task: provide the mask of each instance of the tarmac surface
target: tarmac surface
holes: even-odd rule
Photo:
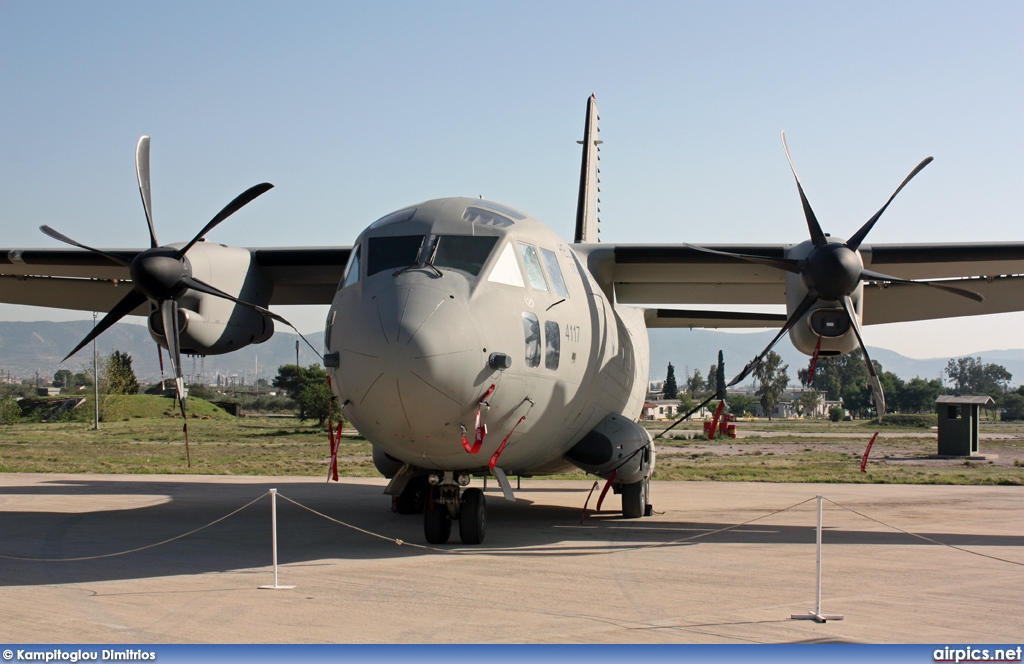
[[[423,549],[422,517],[392,514],[381,480],[350,478],[328,485],[316,478],[0,474],[0,643],[331,643],[335,642],[418,643],[663,643],[754,642],[995,643],[1020,645],[1024,637],[1024,487],[655,482],[652,486],[653,518],[620,519],[618,496],[609,495],[602,512],[580,520],[590,481],[523,480],[515,505],[503,500],[493,481],[488,488],[488,536],[479,548],[460,545],[456,524],[450,545]],[[822,612],[845,617],[825,624],[789,618],[816,608],[816,499],[824,494]],[[270,487],[278,488],[279,583],[294,589],[260,590],[272,582]],[[159,543],[212,523],[252,501],[256,503],[199,532],[125,555],[95,557]],[[285,497],[366,532],[347,527],[289,503]],[[10,558],[92,558],[63,563]],[[931,538],[922,540],[890,526]]]

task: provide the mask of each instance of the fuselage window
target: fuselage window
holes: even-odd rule
[[[533,368],[539,366],[541,354],[541,347],[540,324],[536,315],[530,312],[523,312],[522,317],[525,339],[525,352],[526,366]]]
[[[432,262],[436,267],[446,267],[467,272],[474,276],[478,276],[498,239],[496,236],[439,236],[436,245]]]
[[[568,298],[569,294],[555,252],[541,247],[539,250],[549,277],[551,281],[552,289],[556,294],[562,297]]]
[[[511,244],[506,244],[491,269],[488,281],[513,286],[524,288],[525,284],[518,262],[515,257],[514,251]]]
[[[559,324],[554,321],[545,321],[545,342],[546,346],[545,357],[545,368],[549,370],[557,370],[559,364],[560,348],[560,331]]]
[[[367,277],[382,271],[406,267],[416,263],[424,239],[424,235],[411,235],[407,236],[373,237],[368,239]]]
[[[507,228],[515,224],[512,220],[498,213],[475,207],[468,207],[463,214],[463,220],[481,224],[494,226],[498,228]]]
[[[534,246],[520,242],[518,246],[531,287],[535,290],[547,292],[548,288],[537,252]]]
[[[358,282],[360,270],[360,248],[358,245],[353,251],[343,279],[339,288],[343,288]]]

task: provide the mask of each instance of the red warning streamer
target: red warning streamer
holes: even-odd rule
[[[878,432],[875,432],[871,439],[863,456],[861,466],[861,472],[866,473],[866,466],[871,449],[878,435]]]
[[[817,362],[819,357],[821,346],[821,337],[819,334],[816,346],[812,355],[808,371],[807,385],[810,386],[813,381]]]
[[[336,434],[331,415],[336,398],[334,395],[330,376],[326,377],[331,396],[331,404],[328,415],[328,430],[331,456],[331,460],[329,469],[328,482],[332,479],[337,482],[339,480],[337,464],[337,452],[340,445],[341,437],[343,429],[343,420],[338,423]]]
[[[604,499],[608,491],[615,479],[617,475],[617,470],[614,470],[607,480],[606,483],[601,492],[596,506],[596,511],[600,512]]]
[[[482,445],[487,432],[486,424],[482,422],[482,414],[485,406],[489,407],[487,400],[495,391],[496,385],[492,384],[483,396],[478,403],[475,426],[475,438],[472,445],[469,443],[464,427],[462,435],[462,444],[466,452],[472,454],[477,454]]]
[[[527,418],[524,414],[516,423],[505,437],[491,458],[488,465],[491,470],[493,471],[501,454],[508,443],[512,434],[519,425],[521,423]]]

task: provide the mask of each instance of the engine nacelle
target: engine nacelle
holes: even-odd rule
[[[818,301],[812,307],[790,330],[789,335],[793,344],[798,350],[807,355],[813,354],[820,338],[821,344],[819,355],[824,357],[844,355],[858,348],[859,344],[851,324],[840,302]],[[799,274],[786,273],[786,294],[787,314],[791,314],[800,304],[807,295],[808,288]],[[863,321],[863,283],[859,283],[850,295],[858,321]],[[799,260],[805,258],[813,246],[810,242],[804,242],[788,250],[785,256]]]
[[[257,312],[225,299],[189,290],[178,300],[181,353],[185,354],[208,355],[228,353],[254,343],[261,343],[271,337],[274,331],[273,320]],[[244,301],[264,307],[268,305],[272,290],[270,283],[252,262],[250,251],[244,249],[200,241],[190,249],[186,257],[194,277]],[[159,345],[167,347],[159,311],[153,310],[148,318],[150,334]]]
[[[651,437],[648,431],[638,424],[619,415],[612,414],[605,418],[564,455],[565,460],[585,471],[606,478],[614,471],[616,475],[616,483],[631,484],[650,476],[654,466],[654,451]]]

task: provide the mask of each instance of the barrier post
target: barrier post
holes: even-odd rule
[[[821,596],[822,574],[821,570],[822,548],[822,513],[823,495],[817,495],[817,520],[816,539],[817,571],[816,609],[805,614],[792,614],[790,619],[799,620],[813,620],[819,623],[824,623],[830,620],[843,620],[844,616],[841,614],[822,614],[821,609]]]
[[[278,585],[278,563],[277,540],[277,524],[276,503],[277,489],[272,487],[269,491],[271,495],[272,519],[272,552],[274,575],[274,581],[273,585],[265,585],[259,586],[259,589],[291,589],[296,587],[293,585]]]

